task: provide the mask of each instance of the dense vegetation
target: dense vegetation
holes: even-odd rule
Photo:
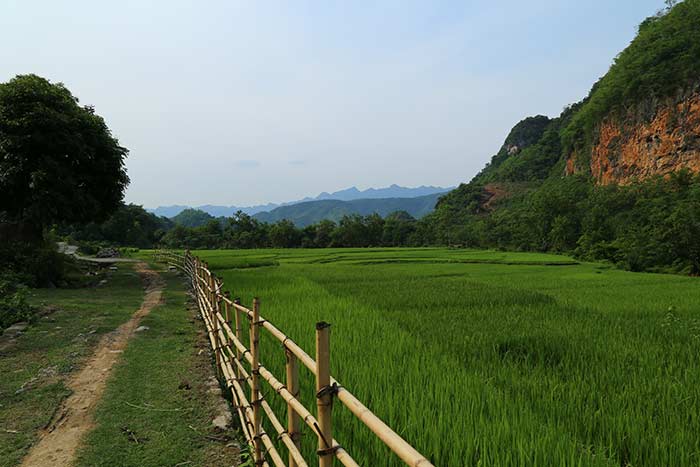
[[[30,319],[34,311],[25,300],[25,286],[53,286],[66,284],[68,272],[65,258],[55,251],[55,239],[48,231],[53,223],[81,223],[106,218],[118,207],[129,180],[124,167],[124,160],[128,151],[114,138],[103,120],[92,107],[82,106],[66,87],[35,75],[20,75],[0,85],[0,330],[16,321]]]
[[[215,219],[215,217],[204,211],[198,209],[188,208],[182,211],[175,216],[171,218],[172,222],[176,225],[180,225],[186,227],[200,227]]]
[[[124,167],[127,149],[120,146],[101,117],[97,115],[92,107],[80,106],[76,97],[61,84],[55,84],[35,75],[20,75],[0,85],[0,221],[26,226],[22,240],[40,240],[44,227],[59,222],[86,222],[107,218],[119,205],[129,180]],[[9,238],[9,227],[0,230],[0,241]]]
[[[497,209],[487,215],[457,209],[465,198],[479,192],[480,186],[471,184],[451,196],[432,218],[440,225],[436,230],[442,237],[437,240],[468,245],[531,251],[573,252],[577,257],[593,260],[605,259],[631,270],[666,270],[696,274],[700,273],[700,245],[697,240],[700,233],[700,177],[684,172],[679,172],[666,179],[659,177],[631,186],[596,186],[583,176],[549,178],[535,188],[525,190],[502,201]]]
[[[371,214],[366,216],[354,215],[346,215],[337,223],[330,220],[323,220],[318,223],[301,228],[296,227],[291,221],[284,219],[272,224],[267,224],[241,212],[223,221],[211,220],[204,227],[188,228],[178,225],[171,229],[162,238],[159,244],[172,248],[262,248],[266,247],[283,248],[305,247],[310,248],[342,247],[401,246],[420,243],[420,223],[406,212],[400,211],[391,214],[384,218],[377,214]]]
[[[332,374],[437,465],[534,466],[538,465],[623,466],[696,465],[700,450],[698,443],[700,387],[700,324],[696,313],[700,292],[695,278],[666,275],[629,273],[598,264],[572,264],[570,258],[549,254],[515,253],[453,249],[352,249],[308,250],[281,250],[196,251],[222,277],[229,290],[249,305],[252,296],[260,296],[262,313],[310,353],[314,350],[314,323],[322,320],[332,323]],[[345,409],[334,406],[334,436],[363,465],[401,466]],[[285,360],[278,342],[262,332],[262,364],[283,377]],[[302,370],[302,398],[306,404],[315,405],[312,375]],[[301,438],[311,457],[315,450],[313,434]],[[283,414],[283,405],[273,391],[264,392]]]
[[[151,248],[161,240],[166,231],[172,228],[174,224],[171,220],[163,217],[158,217],[148,212],[141,207],[133,204],[122,204],[108,219],[100,223],[93,222],[83,225],[76,225],[60,226],[55,229],[58,234],[81,246],[86,253],[92,253],[101,246],[128,246],[142,248]]]

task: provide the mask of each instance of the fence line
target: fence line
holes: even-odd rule
[[[390,449],[406,464],[413,467],[433,467],[432,463],[396,433],[330,375],[330,324],[323,322],[316,324],[316,358],[314,359],[275,326],[260,315],[260,302],[255,298],[251,309],[243,306],[238,299],[232,300],[228,292],[223,292],[223,281],[209,270],[207,263],[187,252],[183,255],[169,251],[156,251],[154,260],[164,262],[183,271],[189,279],[215,358],[217,375],[231,392],[233,405],[239,417],[243,433],[251,449],[256,465],[270,467],[269,461],[276,467],[309,467],[300,450],[301,422],[305,423],[318,438],[318,463],[320,467],[332,467],[334,458],[347,467],[359,466],[333,436],[332,411],[334,397],[341,402]],[[285,353],[285,384],[279,380],[261,364],[259,338],[261,328],[281,342]],[[317,408],[315,417],[299,400],[299,362],[316,377],[316,390]],[[261,393],[261,384],[264,380],[287,404],[286,428],[281,422]],[[288,461],[284,461],[262,424],[262,414],[267,417],[288,452]],[[244,319],[249,320],[249,346],[244,345]],[[249,390],[246,397],[246,382]]]

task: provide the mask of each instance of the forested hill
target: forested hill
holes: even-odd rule
[[[273,223],[286,219],[291,221],[298,227],[304,227],[325,220],[340,221],[344,216],[353,214],[366,215],[376,213],[383,217],[398,211],[404,211],[416,218],[421,218],[433,210],[438,200],[445,193],[437,193],[429,195],[411,198],[395,198],[363,199],[347,201],[337,200],[321,200],[305,202],[292,205],[279,207],[269,212],[258,213],[252,217],[262,222]]]
[[[700,0],[687,0],[647,18],[640,26],[635,40],[616,57],[609,71],[593,87],[585,99],[566,108],[560,116],[552,119],[542,116],[526,118],[515,126],[499,151],[479,174],[441,199],[434,214],[425,219],[434,225],[432,242],[528,250],[547,250],[571,252],[583,258],[609,260],[631,269],[666,269],[700,273],[700,183],[697,174],[700,170]]]

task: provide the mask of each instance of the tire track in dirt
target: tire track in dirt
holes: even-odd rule
[[[136,263],[135,270],[139,273],[146,289],[144,299],[140,307],[127,322],[102,338],[84,367],[70,377],[66,384],[72,393],[60,406],[45,429],[40,432],[38,439],[22,462],[21,467],[68,467],[72,465],[80,442],[84,435],[94,427],[94,411],[101,398],[114,366],[133,335],[141,320],[145,316],[161,301],[165,283],[158,273],[152,270],[144,263]]]

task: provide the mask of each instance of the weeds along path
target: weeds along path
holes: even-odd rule
[[[82,437],[94,427],[94,410],[102,395],[115,364],[139,325],[141,319],[160,303],[165,284],[159,274],[151,269],[144,263],[136,263],[135,270],[139,273],[146,289],[145,297],[140,307],[127,322],[102,338],[95,351],[83,368],[69,378],[66,384],[72,393],[58,408],[47,427],[40,433],[38,442],[33,446],[21,464],[24,467],[38,467],[42,466],[65,467],[72,465],[76,451]]]

